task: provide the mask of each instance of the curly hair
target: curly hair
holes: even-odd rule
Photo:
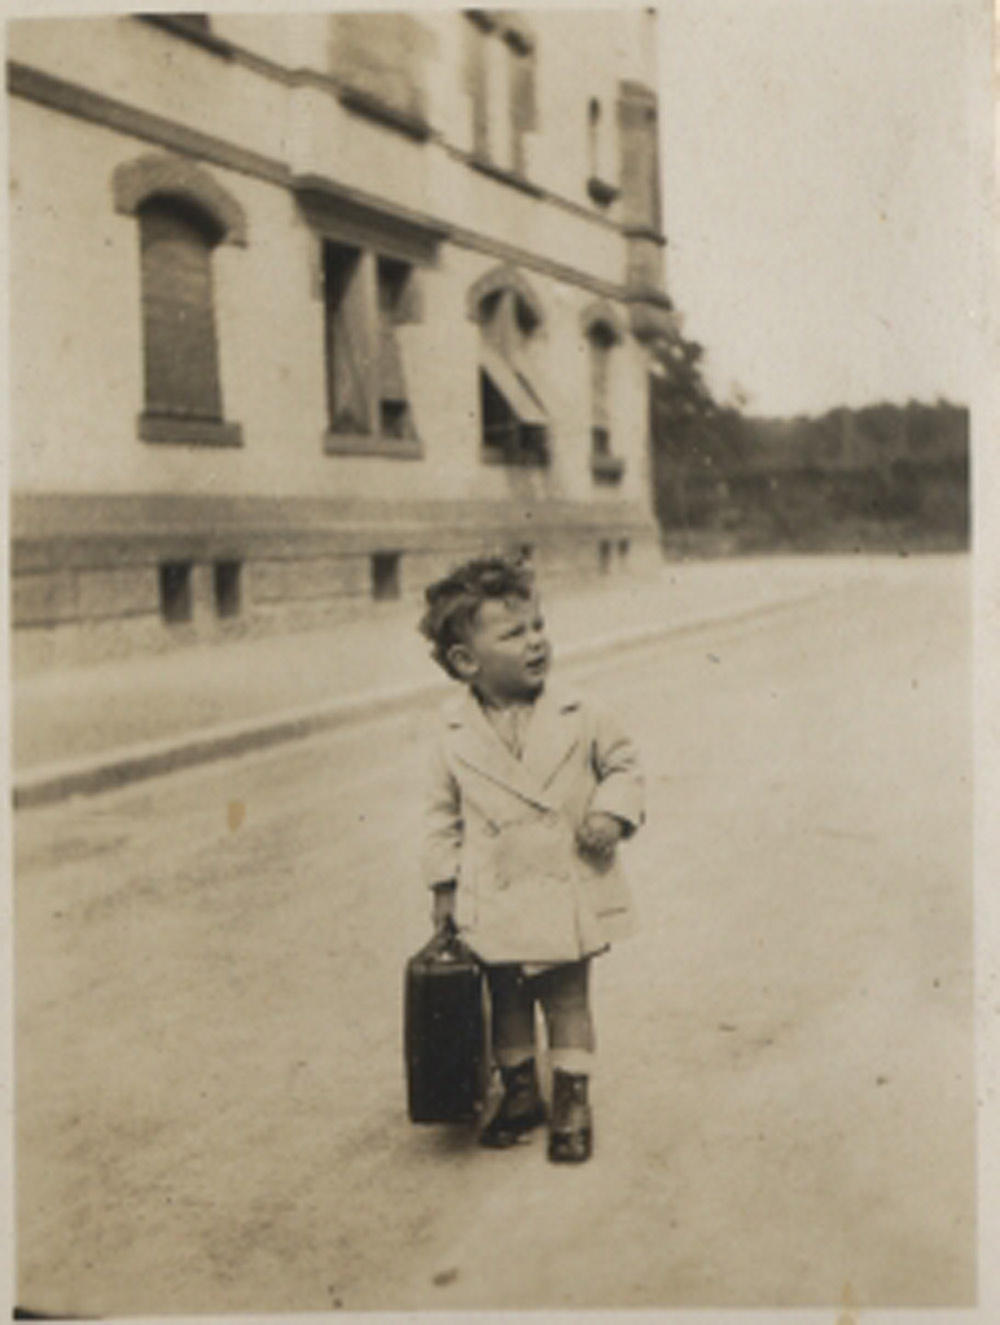
[[[530,566],[519,556],[485,556],[473,559],[457,567],[442,579],[428,586],[425,591],[426,609],[419,626],[420,632],[432,643],[431,656],[453,678],[459,678],[447,657],[453,645],[467,640],[481,606],[488,600],[530,599],[534,592],[534,577]]]

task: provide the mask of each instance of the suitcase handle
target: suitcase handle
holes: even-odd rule
[[[458,928],[453,918],[449,916],[418,954],[419,959],[441,962],[475,961],[479,965],[479,959],[460,938]]]

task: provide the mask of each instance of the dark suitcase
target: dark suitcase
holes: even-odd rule
[[[483,973],[479,961],[452,929],[437,934],[406,963],[404,985],[404,1037],[409,1119],[415,1123],[454,1123],[474,1120],[483,1106],[488,1076],[487,1024]]]

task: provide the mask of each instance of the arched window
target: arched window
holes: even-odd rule
[[[211,174],[187,159],[166,154],[150,154],[124,164],[114,173],[113,186],[117,211],[136,217],[139,240],[144,389],[144,407],[139,426],[143,440],[218,445],[241,445],[242,435],[238,425],[225,423],[214,293],[214,253],[220,243],[246,244],[246,222],[242,208]]]
[[[153,416],[221,422],[223,417],[213,290],[212,253],[220,234],[211,219],[184,201],[167,196],[151,198],[139,209],[146,413]]]
[[[606,323],[597,323],[591,328],[588,338],[590,357],[591,395],[591,420],[592,452],[593,456],[608,456],[611,452],[610,414],[608,400],[610,372],[610,358],[615,339]]]
[[[587,102],[587,140],[589,173],[587,183],[587,190],[592,200],[604,209],[619,197],[619,190],[609,179],[610,164],[609,155],[610,140],[603,118],[602,104],[598,98],[592,96]]]
[[[615,482],[623,475],[624,461],[614,454],[612,426],[613,373],[614,348],[620,341],[622,336],[617,317],[609,305],[602,302],[586,310],[583,319],[583,329],[587,340],[589,353],[591,435],[591,470],[596,480],[606,482]]]
[[[538,373],[534,358],[534,342],[541,323],[541,306],[521,275],[502,271],[485,276],[470,292],[471,311],[480,328],[479,381],[482,458],[491,463],[545,465],[548,461],[548,416],[537,381]]]

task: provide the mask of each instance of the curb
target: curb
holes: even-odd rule
[[[133,782],[263,750],[279,744],[396,713],[449,692],[450,682],[437,679],[366,692],[319,706],[295,709],[113,750],[41,767],[12,779],[12,803],[15,810],[48,806],[75,795],[90,795],[119,788]],[[822,596],[816,590],[742,611],[732,611],[680,624],[664,623],[644,626],[561,648],[559,658],[567,662],[591,661],[615,652],[655,645],[669,638],[681,638],[713,626],[765,619]]]

